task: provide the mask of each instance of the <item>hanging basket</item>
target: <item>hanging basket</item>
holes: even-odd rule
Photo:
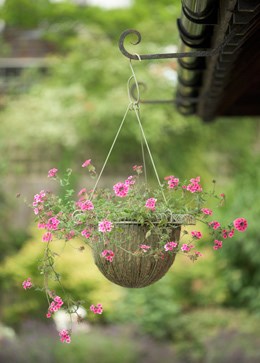
[[[160,242],[160,235],[168,233],[168,241],[173,241],[178,242],[180,237],[181,225],[181,221],[172,222],[161,228],[160,233],[152,233],[147,238],[147,234],[150,228],[148,225],[142,225],[132,221],[119,222],[114,223],[114,227],[110,234],[109,242],[101,240],[95,243],[92,247],[95,263],[102,274],[109,280],[114,283],[123,287],[132,288],[141,288],[153,284],[164,276],[172,265],[175,259],[176,254],[164,251],[163,247]],[[112,262],[107,261],[101,254],[103,250],[111,248],[115,254]],[[158,253],[143,252],[139,247],[143,244],[149,245],[153,251],[158,251]],[[194,224],[192,217],[186,217],[186,224]],[[182,223],[184,218],[182,217]]]

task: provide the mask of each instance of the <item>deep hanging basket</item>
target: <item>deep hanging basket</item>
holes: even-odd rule
[[[101,254],[103,250],[110,248],[111,242],[103,241],[96,242],[92,248],[95,262],[100,271],[107,279],[120,286],[130,288],[141,288],[153,284],[164,276],[172,265],[175,259],[176,254],[164,251],[163,247],[160,242],[160,235],[167,233],[168,235],[168,241],[173,241],[178,242],[180,237],[181,223],[170,223],[163,227],[159,236],[158,233],[151,233],[148,238],[146,233],[150,230],[148,225],[141,225],[136,222],[123,222],[115,223],[113,229],[110,233],[109,240],[112,241],[112,249],[115,255],[112,262],[107,261]],[[156,253],[142,252],[139,246],[143,244],[149,245],[153,251],[158,250],[158,254]],[[194,224],[190,222],[189,224]]]

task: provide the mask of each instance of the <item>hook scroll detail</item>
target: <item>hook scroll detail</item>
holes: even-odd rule
[[[168,53],[143,54],[143,55],[129,53],[125,48],[124,43],[125,40],[128,35],[132,34],[138,39],[134,42],[131,42],[131,44],[136,45],[140,43],[142,38],[140,32],[134,29],[129,29],[124,31],[121,35],[119,39],[119,48],[123,55],[130,59],[137,60],[159,59],[180,58],[204,57],[212,56],[218,53],[227,43],[233,35],[232,31],[226,38],[225,41],[214,49],[206,50],[199,50],[190,52]]]

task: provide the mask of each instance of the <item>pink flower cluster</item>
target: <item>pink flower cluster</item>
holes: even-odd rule
[[[126,185],[130,186],[135,184],[136,181],[134,176],[129,176],[125,181],[125,185]]]
[[[94,306],[93,304],[90,306],[90,310],[95,314],[102,314],[103,310],[102,304],[97,304],[97,306]]]
[[[52,314],[59,310],[63,304],[63,300],[58,296],[55,296],[48,309],[48,311],[46,315],[47,318],[51,318]]]
[[[66,330],[64,329],[59,332],[60,340],[62,342],[70,343],[71,342],[71,338],[69,332]]]
[[[56,175],[58,171],[58,169],[57,168],[53,168],[48,171],[48,176],[49,178],[54,177],[56,177]]]
[[[113,227],[113,223],[105,219],[100,222],[99,222],[98,226],[98,230],[103,233],[107,232],[111,232],[111,231]]]
[[[34,195],[34,200],[32,206],[33,204],[34,210],[34,214],[37,215],[38,215],[41,210],[43,209],[43,205],[46,195],[45,191],[41,190],[39,194]]]
[[[94,207],[93,203],[89,200],[88,200],[82,199],[84,200],[78,200],[80,201],[76,202],[76,206],[82,210],[82,211],[89,210],[93,210],[94,208]]]
[[[178,246],[178,243],[173,241],[169,241],[171,242],[167,242],[164,246],[165,251],[171,251]]]
[[[201,211],[206,215],[212,215],[213,213],[213,211],[207,208],[202,208]]]
[[[25,290],[28,289],[30,289],[32,286],[31,278],[28,278],[24,281],[23,281],[22,285]]]
[[[56,217],[52,217],[50,218],[49,218],[48,222],[45,227],[48,230],[57,230],[58,228],[58,224],[59,226],[60,222]]]
[[[114,252],[111,250],[104,250],[101,254],[101,256],[105,258],[107,261],[112,262],[114,257]]]
[[[202,237],[202,233],[199,231],[191,231],[192,238],[193,237],[199,239],[203,238]]]
[[[45,242],[51,242],[52,240],[52,233],[50,232],[46,232],[42,237],[42,241]]]
[[[90,238],[91,234],[90,231],[89,231],[86,229],[84,229],[81,233],[81,235],[85,237],[86,239]]]
[[[229,231],[225,229],[223,229],[222,232],[222,236],[224,239],[231,238],[234,236],[234,229],[232,229]]]
[[[155,210],[155,207],[157,199],[153,198],[149,198],[146,202],[145,207],[153,211]]]
[[[195,247],[193,245],[183,244],[181,248],[182,251],[184,252],[188,252],[193,248]]]
[[[168,186],[171,190],[172,189],[178,186],[179,182],[179,179],[177,177],[173,176],[170,176],[163,178],[168,181]]]
[[[214,244],[213,248],[214,250],[218,250],[218,249],[222,248],[222,241],[216,240],[214,240]]]
[[[124,183],[120,182],[119,182],[113,186],[113,189],[116,195],[117,196],[122,198],[127,196],[127,195],[129,191],[129,184]]]
[[[183,188],[191,192],[191,193],[200,192],[202,191],[202,188],[200,184],[199,186],[200,179],[199,175],[198,177],[190,179],[190,184],[187,186],[183,186]]]
[[[147,252],[151,247],[151,246],[143,244],[142,243],[139,247],[141,248],[143,252]]]
[[[241,231],[239,232],[243,232],[247,229],[248,225],[247,220],[244,218],[238,218],[234,220],[233,224],[236,230]]]
[[[215,230],[221,227],[221,224],[217,221],[212,221],[207,224],[210,226]]]

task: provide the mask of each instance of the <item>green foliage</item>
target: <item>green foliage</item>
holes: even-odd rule
[[[55,360],[58,363],[64,362],[64,355],[66,355],[66,362],[69,363],[79,362],[86,363],[100,362],[105,363],[135,363],[138,361],[139,355],[135,344],[121,338],[120,340],[116,337],[92,333],[87,336],[81,335],[75,335],[71,344],[67,346],[57,344],[54,350]]]
[[[125,85],[130,73],[127,62],[118,50],[117,42],[121,32],[127,28],[135,28],[142,32],[143,40],[139,46],[133,46],[127,41],[127,49],[138,53],[164,51],[164,46],[176,44],[177,36],[175,20],[180,14],[181,2],[169,0],[149,0],[135,1],[133,8],[107,11],[90,7],[78,7],[67,1],[50,5],[47,1],[7,0],[0,13],[9,26],[30,28],[42,25],[45,30],[44,38],[55,44],[61,54],[52,58],[46,79],[27,73],[22,76],[37,83],[25,94],[8,98],[5,109],[1,110],[0,137],[1,162],[9,173],[20,170],[21,164],[9,161],[22,154],[27,158],[40,154],[40,160],[51,160],[54,166],[64,169],[79,164],[88,157],[94,158],[96,164],[101,164],[107,154],[128,102]],[[260,263],[258,230],[259,208],[259,119],[222,118],[213,123],[205,125],[197,117],[184,117],[178,114],[172,105],[155,106],[141,105],[141,117],[160,175],[171,173],[182,178],[189,178],[200,174],[206,182],[214,178],[222,188],[229,183],[231,197],[227,196],[228,206],[215,217],[223,218],[224,214],[232,217],[238,213],[249,219],[249,228],[246,238],[241,234],[236,241],[228,240],[221,252],[221,263],[210,259],[205,265],[201,262],[189,268],[184,264],[184,270],[151,287],[126,296],[133,305],[124,305],[124,310],[132,318],[137,314],[139,327],[159,337],[173,337],[184,330],[180,340],[188,339],[201,331],[208,335],[199,325],[200,321],[195,313],[190,321],[184,317],[180,324],[176,318],[179,311],[196,307],[223,305],[245,307],[259,312],[259,267]],[[27,253],[19,252],[16,258],[7,259],[0,271],[3,308],[1,314],[5,321],[16,324],[21,317],[46,313],[46,300],[35,301],[28,305],[28,295],[20,287],[23,277],[31,275],[37,282],[36,265],[27,263],[35,258],[35,249]],[[141,99],[171,98],[175,87],[163,74],[164,66],[174,67],[174,63],[156,62],[157,68],[150,62],[135,62],[134,66],[138,80],[147,82],[147,91],[141,88]],[[141,163],[140,134],[131,114],[120,136],[110,160],[115,171],[126,169],[128,165]],[[70,262],[69,257],[63,270],[70,293],[80,298],[89,292],[94,294],[96,290],[85,282],[84,274],[70,279],[67,266],[74,271],[78,262]],[[4,238],[0,245],[0,254],[13,253],[22,243],[21,235],[6,229],[8,211],[4,204],[1,233]],[[111,301],[117,294],[110,291],[110,286],[105,290]],[[137,312],[143,309],[148,312],[143,316]],[[162,303],[162,299],[167,299],[167,308]],[[190,345],[184,345],[184,350],[190,350]],[[215,354],[212,362],[218,361]],[[152,298],[146,300],[145,293]]]
[[[39,0],[35,1],[27,0],[6,0],[3,7],[2,12],[2,16],[9,26],[18,27],[27,29],[37,27],[40,23],[44,21],[46,16],[49,9],[50,4],[48,0]]]
[[[121,303],[118,303],[116,311],[111,312],[112,316],[110,317],[112,321],[121,321],[125,322],[130,321],[138,326],[142,331],[160,339],[173,339],[180,334],[182,330],[181,326],[183,317],[188,313],[206,307],[215,307],[221,305],[225,300],[228,293],[227,284],[224,276],[220,271],[221,262],[215,260],[214,256],[209,251],[205,251],[204,255],[200,261],[193,263],[181,256],[177,256],[172,269],[168,272],[166,276],[157,283],[143,289],[138,289],[126,290]]]
[[[259,165],[260,161],[259,156],[253,156],[245,162],[241,173],[236,177],[234,186],[231,193],[229,202],[223,212],[228,215],[236,211],[245,216],[248,220],[249,226],[246,237],[241,234],[236,238],[236,243],[227,243],[223,252],[226,262],[223,273],[224,273],[229,286],[230,296],[226,303],[229,305],[238,307],[243,306],[255,311],[260,312],[260,278],[259,274],[260,256],[259,246],[258,223],[260,216],[260,207],[259,203],[260,193],[260,174]]]
[[[13,206],[11,202],[15,198],[12,198],[6,194],[2,188],[0,188],[0,206],[1,204],[0,213],[0,218],[1,222],[0,227],[0,262],[7,256],[16,253],[22,246],[24,242],[29,236],[28,232],[22,228],[18,228],[13,225]]]

